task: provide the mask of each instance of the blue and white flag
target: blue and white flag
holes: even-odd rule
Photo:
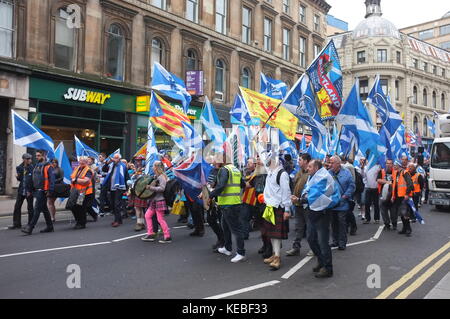
[[[157,151],[156,140],[154,134],[153,127],[151,122],[149,119],[148,124],[148,135],[147,144],[146,157],[145,174],[150,175],[154,174],[153,169],[153,164],[157,161],[159,160],[158,149]]]
[[[223,145],[227,137],[224,129],[223,128],[218,116],[215,111],[207,97],[205,97],[205,101],[203,110],[201,116],[201,120],[203,124],[205,130],[207,134],[210,138],[214,144],[214,150],[219,151],[223,150]]]
[[[379,154],[381,155],[380,160],[380,164],[384,169],[385,167],[386,158],[387,159],[393,160],[394,157],[392,151],[392,146],[390,142],[390,136],[388,132],[386,127],[382,126],[379,132],[380,138],[381,143],[385,146],[386,150],[386,154]]]
[[[329,149],[330,155],[334,155],[337,154],[337,151],[339,143],[339,136],[338,132],[335,121],[333,124],[333,132],[331,136],[330,146]]]
[[[307,148],[306,143],[306,138],[304,133],[303,135],[300,146],[300,152],[302,153],[306,152]]]
[[[341,194],[338,186],[334,179],[324,167],[319,170],[311,177],[308,180],[303,191],[302,195],[306,193],[309,207],[312,211],[321,211],[332,208],[338,205],[341,198]]]
[[[427,119],[427,125],[429,130],[433,135],[434,137],[436,134],[436,127],[434,122],[429,119]]]
[[[192,152],[196,152],[204,147],[203,141],[201,136],[197,133],[193,126],[192,127],[189,123],[183,122],[182,123],[183,127],[185,136],[184,142],[186,155],[189,156]]]
[[[230,112],[231,116],[231,124],[241,124],[241,123],[245,125],[258,125],[259,121],[260,120],[254,119],[252,119],[245,103],[242,98],[238,93],[235,98],[235,100]],[[252,124],[255,122],[257,124]]]
[[[298,153],[295,142],[286,138],[286,137],[281,130],[278,130],[279,134],[279,145],[281,153],[285,154],[289,154],[295,162],[298,158]]]
[[[419,211],[416,208],[412,199],[410,197],[408,201],[407,202],[407,203],[411,209],[419,223],[421,224],[425,224],[425,222]]]
[[[261,93],[275,99],[282,99],[286,96],[287,90],[287,85],[283,82],[280,80],[273,79],[266,76],[262,73],[261,74],[260,80],[261,86],[260,93]]]
[[[192,97],[187,91],[184,81],[173,74],[167,71],[163,66],[154,61],[153,68],[152,89],[159,91],[168,96],[174,99],[181,101],[185,113],[187,114]]]
[[[401,160],[402,156],[405,155],[409,157],[409,153],[405,137],[405,127],[402,123],[397,131],[391,139],[391,147],[394,160]]]
[[[307,150],[307,153],[312,157],[310,158],[315,159],[324,160],[327,154],[328,154],[326,142],[322,144],[322,148],[320,150],[316,147],[312,141],[311,141]]]
[[[154,92],[154,91],[151,92],[150,105],[150,117],[159,117],[164,115],[164,111],[163,111],[159,102]]]
[[[75,144],[75,148],[78,161],[79,159],[79,158],[83,156],[92,157],[96,159],[98,158],[99,154],[94,150],[88,146],[80,140],[78,138],[75,134],[74,136]]]
[[[349,155],[353,148],[357,149],[357,139],[354,133],[349,129],[345,126],[342,126],[342,129],[340,139],[338,145],[339,143],[340,149],[342,154],[347,157]]]
[[[71,184],[71,181],[72,167],[65,151],[64,146],[62,141],[55,150],[55,157],[58,161],[59,165],[62,169],[64,172],[64,178],[63,180],[65,184]]]
[[[389,139],[393,136],[402,122],[402,119],[400,115],[394,108],[390,102],[390,100],[383,91],[380,81],[379,74],[375,81],[374,85],[369,94],[367,101],[375,106],[377,112],[382,122],[382,126],[384,126]]]
[[[241,149],[241,153],[243,154],[244,158],[244,163],[245,165],[250,157],[250,147],[249,138],[250,140],[249,131],[250,131],[248,127],[243,125],[239,125],[238,128],[239,132],[239,136],[238,139],[240,143]]]
[[[308,75],[304,73],[288,93],[282,104],[285,108],[298,117],[300,121],[311,128],[312,132],[312,143],[317,146],[318,149],[322,149],[324,143],[327,135],[327,130],[323,123],[319,112],[317,106],[315,97],[311,87]]]
[[[47,151],[49,159],[54,157],[54,143],[52,139],[33,124],[26,120],[18,114],[12,109],[12,112],[13,144],[21,146],[35,149],[39,149]]]

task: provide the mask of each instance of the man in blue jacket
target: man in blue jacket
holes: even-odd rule
[[[330,168],[329,172],[333,177],[342,194],[342,197],[338,205],[332,209],[332,234],[333,242],[332,247],[338,247],[339,250],[345,250],[347,242],[347,231],[346,217],[350,207],[350,201],[353,197],[356,188],[350,171],[341,166],[341,159],[337,156],[332,156],[330,163],[331,168]]]

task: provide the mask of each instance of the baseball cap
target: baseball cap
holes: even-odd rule
[[[32,159],[32,155],[28,153],[24,153],[26,154],[23,154],[22,159]]]

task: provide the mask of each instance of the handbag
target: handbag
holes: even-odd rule
[[[80,194],[77,188],[71,188],[70,192],[66,205],[66,209],[71,210],[77,205],[78,198]]]
[[[184,202],[178,199],[174,201],[171,213],[175,215],[185,215],[185,209]]]

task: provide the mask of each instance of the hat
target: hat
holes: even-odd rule
[[[32,159],[32,155],[28,153],[24,153],[26,154],[23,154],[22,159]]]

